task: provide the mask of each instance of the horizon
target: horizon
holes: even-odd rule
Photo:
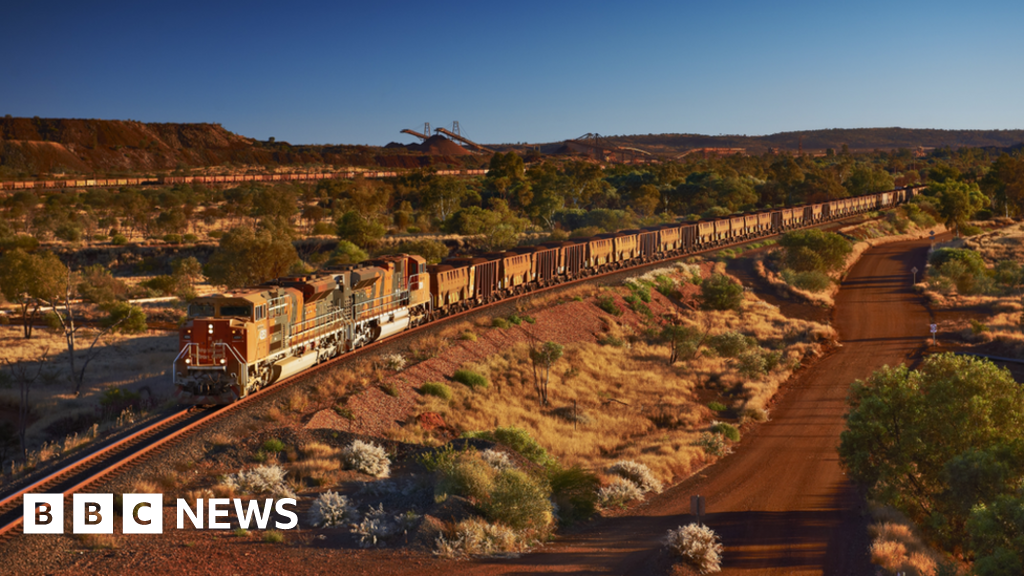
[[[217,123],[237,135],[307,144],[384,145],[419,141],[400,130],[445,127],[458,120],[464,136],[484,144],[551,143],[590,133],[609,135],[683,134],[756,137],[793,132],[891,127],[943,130],[1012,130],[1024,124],[1016,96],[1024,90],[1024,80],[1011,72],[1021,68],[1024,41],[1013,27],[1024,15],[1024,5],[996,1],[966,6],[950,3],[870,2],[844,7],[793,1],[781,7],[737,1],[720,4],[649,2],[628,7],[607,3],[521,4],[513,10],[458,1],[435,7],[405,1],[385,6],[312,3],[287,10],[269,2],[208,4],[190,2],[170,8],[117,2],[98,8],[67,3],[13,6],[8,17],[11,31],[0,42],[13,58],[6,76],[10,87],[0,99],[0,113],[21,117],[132,119],[148,123]]]

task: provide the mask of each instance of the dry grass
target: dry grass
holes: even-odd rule
[[[0,348],[5,358],[17,362],[34,361],[47,351],[48,361],[42,376],[32,388],[30,397],[33,413],[39,417],[29,426],[27,439],[30,447],[38,447],[47,441],[56,441],[63,446],[68,439],[51,437],[44,431],[58,420],[84,414],[97,414],[100,407],[100,398],[107,389],[117,387],[159,399],[168,398],[173,393],[168,368],[177,351],[177,334],[153,331],[139,335],[102,342],[96,345],[104,350],[89,366],[81,393],[77,398],[73,395],[65,342],[62,336],[53,334],[41,327],[34,328],[31,340],[23,338],[21,327],[0,326]],[[0,403],[15,407],[18,402],[18,389],[13,388],[0,388]],[[80,445],[86,441],[83,434],[70,442]],[[78,345],[88,347],[88,341],[82,338]]]
[[[410,353],[413,360],[420,361],[438,357],[444,349],[451,345],[452,338],[437,334],[431,334],[420,338],[409,347]],[[453,331],[454,328],[448,329]]]
[[[927,282],[918,283],[919,289],[927,295],[934,306],[942,308],[990,308],[993,314],[981,321],[985,329],[982,333],[972,329],[966,321],[951,321],[943,323],[941,330],[959,332],[965,340],[978,343],[998,342],[1007,345],[1017,357],[1024,357],[1024,329],[1020,323],[1023,310],[1020,291],[1002,296],[988,295],[969,295],[959,294],[954,287],[946,294],[937,291]],[[976,250],[990,269],[1002,260],[1012,260],[1024,265],[1024,224],[996,230],[964,240],[957,240],[935,245],[936,249],[947,246]]]
[[[688,312],[683,322],[714,334],[735,330],[754,337],[767,353],[769,347],[782,347],[782,359],[774,370],[752,379],[738,373],[736,359],[715,357],[705,349],[696,358],[668,365],[669,347],[642,338],[634,317],[605,318],[605,333],[629,345],[607,347],[590,341],[566,342],[563,357],[552,367],[548,406],[539,406],[528,344],[519,343],[466,366],[488,376],[492,386],[474,391],[455,385],[450,402],[426,395],[420,397],[421,410],[439,413],[447,424],[458,430],[484,430],[506,425],[524,428],[563,465],[579,464],[597,471],[617,460],[628,459],[647,465],[659,479],[668,481],[685,477],[712,458],[694,444],[714,416],[699,397],[719,394],[738,415],[744,412],[766,414],[766,405],[800,360],[821,353],[822,342],[836,337],[831,327],[782,316],[779,310],[748,294],[740,312]],[[413,424],[392,432],[396,439],[430,444],[432,435]],[[626,287],[609,288],[626,294]]]
[[[903,573],[909,576],[934,576],[939,565],[938,557],[920,537],[912,523],[901,514],[889,508],[874,507],[871,512],[876,521],[868,528],[872,541],[870,549],[872,563],[891,574]]]

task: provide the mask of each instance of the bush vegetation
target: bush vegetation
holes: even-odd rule
[[[478,389],[487,388],[489,385],[487,378],[477,372],[467,369],[458,369],[453,375],[452,379],[472,389]]]
[[[713,310],[738,310],[742,304],[744,288],[724,274],[714,274],[709,278],[703,281],[700,286],[700,292],[698,298],[703,308]]]
[[[854,382],[849,398],[850,408],[839,448],[841,462],[852,479],[866,486],[870,497],[907,515],[948,551],[963,545],[975,558],[975,570],[980,574],[1003,574],[1011,566],[1024,566],[1024,548],[1014,543],[1021,530],[1013,519],[1024,503],[1016,488],[1024,479],[1024,392],[1007,371],[985,360],[946,353],[927,357],[916,371],[903,366],[882,368],[865,381]]]
[[[433,396],[441,399],[447,401],[451,399],[452,395],[451,389],[446,385],[442,383],[432,382],[425,382],[420,388],[420,393],[423,394]]]

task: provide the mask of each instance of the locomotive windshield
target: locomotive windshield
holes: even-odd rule
[[[241,317],[250,318],[252,315],[252,305],[244,305],[226,306],[222,305],[220,308],[220,317]]]
[[[211,303],[192,303],[189,307],[188,311],[189,317],[212,317],[215,313],[215,306]]]

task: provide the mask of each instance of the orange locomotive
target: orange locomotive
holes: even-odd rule
[[[190,404],[226,404],[332,357],[425,321],[430,308],[430,294],[425,261],[422,257],[402,254],[320,271],[316,276],[287,277],[227,294],[198,298],[189,306],[189,318],[179,333],[180,351],[172,364],[177,400]]]

